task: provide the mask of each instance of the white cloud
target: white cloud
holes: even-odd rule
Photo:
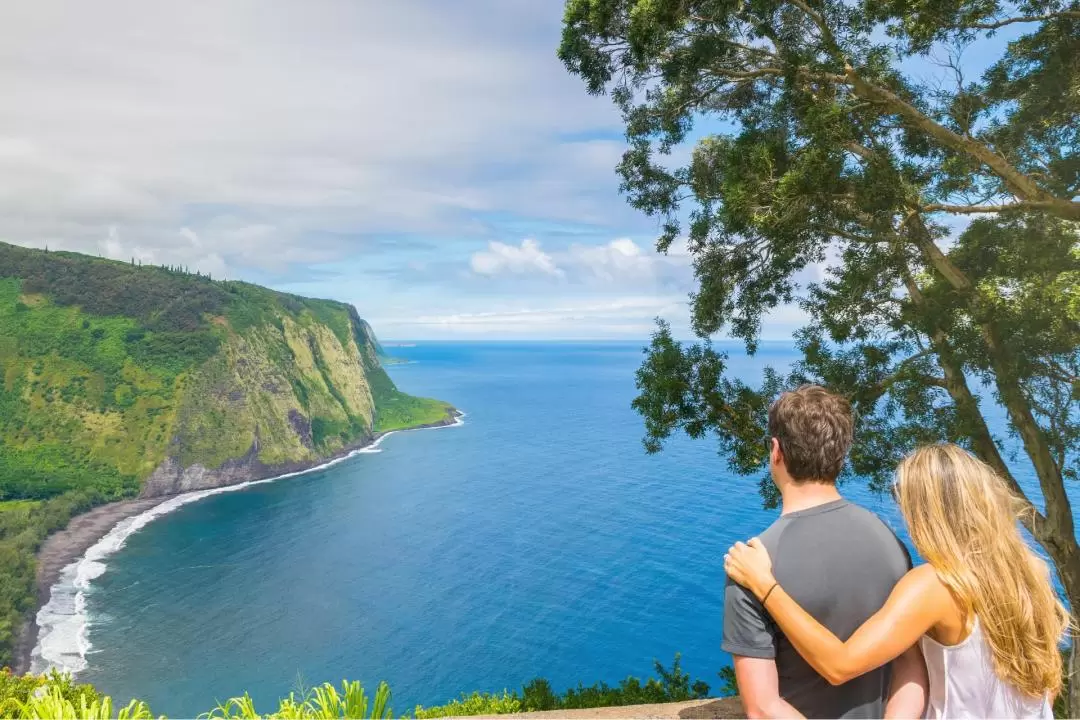
[[[685,240],[675,242],[667,254],[657,252],[650,243],[624,237],[596,244],[573,243],[562,248],[549,247],[529,238],[516,245],[493,241],[486,250],[474,253],[466,260],[473,283],[455,287],[461,293],[452,307],[432,314],[430,306],[415,308],[415,314],[383,314],[377,311],[373,317],[377,328],[389,337],[402,338],[498,337],[509,338],[617,338],[643,340],[654,330],[657,316],[669,321],[678,337],[691,339],[689,295],[698,286]],[[766,316],[762,336],[766,340],[789,338],[793,330],[808,322],[808,317],[798,305],[780,305]],[[820,280],[824,264],[808,268],[800,279],[810,282]],[[455,276],[445,268],[425,268],[423,278]]]
[[[659,254],[651,247],[641,245],[625,236],[600,245],[574,244],[562,250],[547,251],[534,239],[525,239],[517,246],[491,241],[487,250],[474,253],[469,260],[471,272],[487,279],[510,278],[518,292],[549,292],[552,281],[602,291],[632,291],[653,290],[660,293],[687,292],[694,286],[689,254]],[[521,275],[533,280],[535,285],[522,284]]]
[[[99,242],[99,249],[102,255],[114,259],[120,259],[124,251],[124,249],[115,226],[110,226],[106,237]]]
[[[644,250],[629,238],[621,238],[600,246],[592,246],[576,245],[571,247],[568,254],[584,271],[593,277],[608,282],[612,282],[623,279],[637,279],[652,278],[659,266],[666,261],[663,257],[650,250]]]
[[[97,254],[103,257],[124,261],[132,260],[151,265],[179,265],[187,267],[193,272],[197,270],[221,278],[227,277],[228,266],[222,256],[211,248],[207,248],[196,232],[186,227],[180,229],[176,235],[187,242],[163,250],[127,240],[116,226],[110,226],[105,236],[97,241],[96,248]]]
[[[479,275],[493,276],[507,273],[517,275],[534,273],[559,278],[566,274],[557,266],[550,255],[542,251],[535,239],[524,239],[519,247],[494,241],[490,243],[487,251],[474,253],[470,260],[470,266],[473,272]]]
[[[278,270],[289,263],[319,263],[354,255],[364,247],[356,237],[380,233],[423,233],[436,237],[477,233],[476,214],[497,213],[580,222],[635,223],[640,219],[619,197],[613,168],[623,145],[606,139],[569,140],[621,127],[608,98],[590,98],[554,57],[561,14],[558,0],[420,0],[410,3],[362,3],[334,0],[300,6],[283,0],[226,0],[210,3],[150,5],[122,0],[82,3],[42,0],[33,3],[0,5],[0,78],[7,100],[0,121],[0,238],[14,242],[95,251],[113,227],[125,244],[136,244],[165,261],[202,262],[208,248],[230,265]],[[180,233],[182,227],[199,235],[201,250]]]

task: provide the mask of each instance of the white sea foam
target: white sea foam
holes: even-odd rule
[[[88,635],[90,622],[86,608],[86,594],[94,580],[108,569],[105,560],[123,546],[127,538],[154,520],[182,506],[206,497],[326,469],[357,455],[382,452],[381,443],[395,432],[386,432],[369,445],[325,463],[305,470],[234,485],[190,492],[172,497],[138,515],[121,520],[80,558],[65,567],[50,592],[50,598],[38,611],[36,621],[39,629],[37,642],[31,654],[31,673],[42,673],[54,668],[62,672],[77,673],[87,668],[87,655],[92,648]],[[421,429],[438,429],[463,425],[465,414],[459,412],[452,424]]]

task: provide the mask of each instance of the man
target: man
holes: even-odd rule
[[[781,395],[769,409],[770,472],[782,498],[782,515],[760,537],[773,560],[773,572],[786,591],[820,622],[844,640],[883,605],[895,584],[911,567],[910,555],[892,531],[875,514],[843,499],[835,486],[854,436],[850,403],[818,386],[807,385]],[[884,717],[921,717],[926,700],[927,680],[925,665],[916,645],[891,664],[836,687],[831,685],[800,657],[752,594],[730,580],[726,586],[723,649],[732,654],[739,691],[749,717],[879,718]]]

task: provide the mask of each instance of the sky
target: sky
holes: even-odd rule
[[[178,3],[36,1],[0,5],[0,83],[6,90],[0,127],[0,240],[150,263],[182,264],[220,278],[250,280],[281,290],[353,303],[383,339],[645,339],[662,316],[685,336],[694,281],[686,250],[656,254],[657,222],[628,207],[614,169],[624,148],[620,118],[608,98],[592,96],[556,59],[563,0],[267,0]],[[765,339],[785,339],[805,319],[796,308],[779,308],[764,325]]]

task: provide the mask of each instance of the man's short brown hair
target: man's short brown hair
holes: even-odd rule
[[[770,437],[778,440],[786,468],[792,479],[799,481],[812,480],[834,482],[840,473],[853,440],[853,418],[851,406],[847,399],[816,385],[804,385],[794,390],[782,393],[769,408],[768,429]]]

